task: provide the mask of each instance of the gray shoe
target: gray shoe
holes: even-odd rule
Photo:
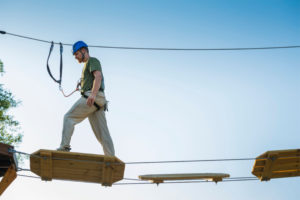
[[[70,152],[71,148],[69,147],[60,147],[55,150],[59,151]]]

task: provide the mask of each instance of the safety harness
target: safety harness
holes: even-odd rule
[[[95,101],[94,104],[94,105],[97,109],[98,110],[102,109],[101,108]],[[82,92],[81,93],[82,97],[86,98],[87,99],[89,97]]]
[[[65,97],[69,97],[70,96],[77,91],[81,90],[80,89],[80,86],[81,80],[77,82],[77,85],[75,90],[73,91],[68,95],[65,94],[61,85],[62,79],[63,61],[62,59],[63,47],[62,43],[59,43],[60,47],[60,70],[59,79],[55,79],[51,72],[49,65],[49,60],[54,46],[54,42],[52,40],[51,44],[47,60],[47,69],[48,73],[53,80],[57,83],[59,84],[59,89]],[[101,105],[100,107],[96,102],[94,102],[94,106],[99,110],[101,109]],[[104,111],[108,111],[107,104],[107,102],[103,107]],[[82,97],[83,97],[87,99],[89,97],[83,93],[85,92],[81,92]]]

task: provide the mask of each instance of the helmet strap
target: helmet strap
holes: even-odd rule
[[[80,52],[82,56],[82,61],[84,61],[85,57],[84,53],[80,50]]]

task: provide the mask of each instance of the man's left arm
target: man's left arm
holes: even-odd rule
[[[97,94],[100,88],[102,79],[102,75],[100,71],[96,70],[92,72],[95,78],[94,78],[92,90],[90,95],[87,100],[87,104],[88,106],[92,106],[94,104],[96,97]]]

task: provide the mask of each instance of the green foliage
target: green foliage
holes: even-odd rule
[[[0,74],[2,74],[4,72],[3,65],[2,61],[0,59]]]
[[[14,98],[11,92],[10,92],[5,89],[4,89],[2,84],[0,84],[0,142],[14,146],[17,146],[22,140],[22,135],[20,132],[19,122],[15,120],[14,120],[13,116],[12,116],[8,114],[7,113],[11,107],[12,108],[16,107],[19,103]],[[0,73],[3,74],[3,64],[0,59]]]

